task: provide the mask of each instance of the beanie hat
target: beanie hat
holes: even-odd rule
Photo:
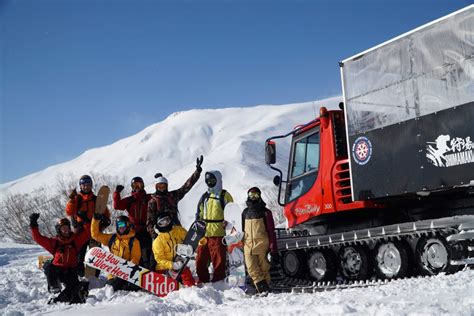
[[[168,180],[165,177],[161,176],[157,178],[156,183],[157,184],[168,184]]]
[[[247,194],[251,192],[253,192],[261,194],[261,192],[259,188],[257,187],[253,187],[249,189],[247,193]]]

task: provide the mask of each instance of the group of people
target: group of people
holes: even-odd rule
[[[121,215],[115,221],[115,233],[107,234],[102,231],[111,224],[109,209],[102,213],[95,213],[96,196],[92,191],[93,182],[90,176],[84,175],[79,179],[80,192],[72,189],[65,210],[67,217],[60,219],[55,226],[57,235],[53,237],[46,237],[40,234],[38,227],[39,213],[30,214],[30,223],[33,239],[53,255],[53,259],[42,266],[48,282],[48,291],[59,294],[51,302],[79,303],[84,301],[87,293],[84,283],[80,281],[79,276],[84,276],[84,258],[88,247],[104,245],[109,247],[111,253],[137,264],[164,274],[175,271],[181,271],[179,281],[186,286],[194,286],[196,282],[189,268],[179,261],[175,262],[175,245],[182,243],[187,232],[181,225],[178,207],[178,203],[191,189],[201,176],[203,157],[199,156],[196,160],[196,169],[187,181],[178,189],[169,192],[167,179],[161,174],[156,175],[155,194],[146,193],[142,177],[134,177],[131,181],[132,195],[122,198],[123,185],[117,185],[113,194],[113,206],[115,210],[126,210],[129,216]],[[216,282],[226,278],[226,256],[227,248],[223,241],[225,234],[225,226],[224,211],[226,204],[233,201],[231,194],[223,189],[222,176],[218,170],[205,172],[205,182],[208,188],[197,204],[196,219],[206,222],[205,237],[199,241],[196,258],[197,283]],[[261,191],[256,186],[248,190],[247,206],[242,214],[242,223],[245,264],[248,272],[258,292],[269,292],[270,273],[270,264],[267,257],[268,252],[273,258],[278,256],[272,214],[261,197]],[[109,276],[108,283],[116,290],[139,290],[136,286],[123,280]],[[210,263],[213,267],[212,279],[209,272]],[[62,282],[65,290],[60,291]],[[101,272],[96,271],[96,277]]]

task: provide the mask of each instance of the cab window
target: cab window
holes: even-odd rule
[[[289,202],[309,191],[317,176],[317,172],[319,168],[320,140],[319,131],[317,132],[312,132],[311,134],[295,140],[293,147],[292,161],[289,185],[287,189],[288,194],[287,197]]]

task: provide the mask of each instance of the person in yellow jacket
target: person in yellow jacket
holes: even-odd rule
[[[186,229],[179,225],[173,225],[172,220],[172,215],[168,212],[163,212],[158,215],[155,227],[159,234],[153,242],[152,248],[156,263],[156,272],[164,274],[170,271],[177,272],[183,268],[182,272],[180,281],[186,286],[191,286],[195,285],[195,282],[189,267],[183,267],[183,261],[173,261],[176,254],[176,245],[181,244],[184,240],[187,233]]]
[[[200,241],[200,245],[197,250],[196,263],[196,270],[200,282],[205,283],[210,282],[210,277],[208,268],[211,261],[214,269],[213,277],[211,281],[216,282],[224,279],[226,270],[226,246],[223,245],[222,240],[225,235],[224,210],[226,204],[234,200],[227,190],[223,190],[222,181],[222,176],[220,171],[214,170],[206,172],[205,177],[205,182],[208,187],[208,191],[203,194],[198,204],[196,218],[198,220],[203,220],[206,224],[206,230],[205,237]]]
[[[116,234],[105,234],[100,231],[99,227],[103,214],[94,213],[91,225],[91,235],[93,239],[109,247],[111,253],[134,263],[138,265],[141,257],[141,249],[139,240],[135,238],[135,232],[128,217],[123,215],[118,217],[116,221]],[[109,279],[106,283],[111,285],[115,291],[120,290],[124,290],[135,291],[139,289],[137,286],[119,278],[109,275]]]

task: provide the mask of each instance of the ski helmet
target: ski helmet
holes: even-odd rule
[[[131,226],[132,226],[128,217],[124,215],[120,215],[116,220],[116,230],[117,234],[124,235],[128,234],[130,232]],[[120,234],[120,229],[126,227],[126,229],[121,233]]]
[[[142,178],[137,176],[138,177],[134,177],[131,181],[131,187],[133,191],[138,190],[143,190],[144,188],[144,182]]]
[[[80,177],[79,181],[79,185],[88,184],[91,186],[92,186],[92,178],[88,175],[84,175]]]
[[[59,235],[62,235],[61,232],[60,228],[65,225],[69,226],[69,228],[71,227],[71,223],[69,219],[67,218],[62,218],[58,220],[55,226],[56,233]]]
[[[166,211],[159,214],[156,221],[155,228],[160,232],[167,232],[171,231],[172,227],[172,221],[171,214],[167,211]]]

